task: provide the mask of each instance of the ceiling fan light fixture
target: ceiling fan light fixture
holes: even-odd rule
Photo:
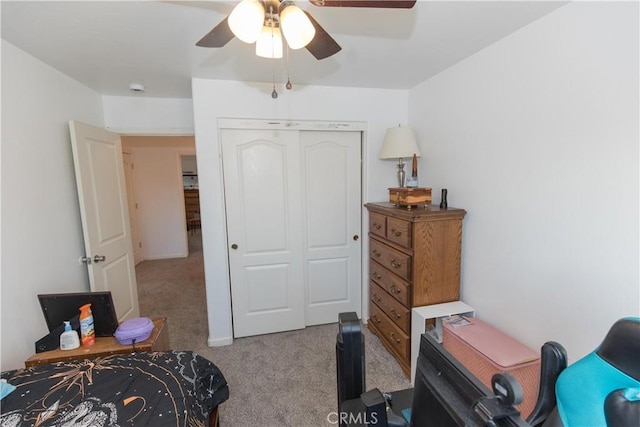
[[[315,36],[315,28],[306,14],[298,7],[289,2],[283,2],[280,9],[280,25],[289,47],[294,50],[302,48],[309,44]]]
[[[232,11],[228,18],[228,24],[235,37],[246,43],[254,43],[258,38],[262,29],[265,17],[265,10],[263,4],[257,0],[243,0]]]
[[[283,46],[282,35],[279,27],[273,26],[268,26],[264,25],[256,42],[256,55],[260,57],[269,58],[283,58]]]

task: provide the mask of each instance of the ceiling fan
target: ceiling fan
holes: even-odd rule
[[[277,47],[271,41],[265,54],[261,36],[267,36],[271,39],[276,35],[281,38],[280,31],[284,34],[288,46],[293,49],[298,49],[304,47],[318,60],[332,56],[341,50],[340,46],[309,13],[300,9],[290,0],[242,0],[229,15],[200,40],[196,46],[217,48],[222,47],[235,37],[249,43],[256,42],[256,55],[274,58],[281,57],[282,43]],[[316,7],[402,8],[412,8],[417,0],[308,0]]]

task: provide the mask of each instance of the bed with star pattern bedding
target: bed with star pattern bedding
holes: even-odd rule
[[[0,377],[17,388],[0,401],[0,426],[68,427],[79,426],[111,427],[122,426],[165,426],[180,427],[185,426],[204,427],[209,425],[209,417],[215,407],[228,399],[229,393],[225,378],[215,364],[194,352],[184,351],[169,351],[116,355],[75,362],[63,362],[4,372]]]

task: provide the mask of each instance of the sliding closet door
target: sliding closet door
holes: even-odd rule
[[[305,304],[306,326],[337,322],[339,312],[356,311],[360,316],[361,298],[361,156],[361,132],[303,131],[300,135],[302,163],[302,194],[304,217],[304,243]]]
[[[299,143],[298,132],[273,130],[263,131],[222,129],[221,134],[226,204],[234,336],[239,337],[305,328],[303,275],[302,226]]]
[[[311,325],[337,322],[339,312],[354,311],[360,314],[361,300],[361,178],[361,132],[277,130],[247,130],[221,129],[221,136],[228,237],[234,338],[302,328]]]

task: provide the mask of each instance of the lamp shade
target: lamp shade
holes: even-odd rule
[[[306,46],[315,36],[315,29],[309,18],[301,9],[294,5],[289,3],[283,3],[280,13],[280,24],[288,45],[292,49],[299,49]]]
[[[233,10],[229,16],[228,21],[229,28],[237,38],[246,43],[254,43],[257,39],[262,29],[265,17],[265,12],[264,7],[260,1],[256,0],[242,0]]]
[[[415,153],[418,158],[420,154],[414,133],[411,128],[398,126],[396,127],[387,129],[384,140],[382,149],[379,158],[382,159],[397,159],[405,157],[412,157]]]
[[[278,27],[263,26],[262,30],[256,42],[256,55],[265,58],[283,58],[283,47],[281,31]]]

